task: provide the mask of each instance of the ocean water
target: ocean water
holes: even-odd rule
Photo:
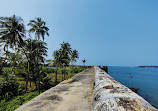
[[[108,66],[109,75],[122,84],[129,88],[133,87],[134,88],[139,88],[138,93],[138,94],[146,100],[152,105],[156,108],[158,109],[158,68],[145,68],[129,67],[124,67],[112,66]]]

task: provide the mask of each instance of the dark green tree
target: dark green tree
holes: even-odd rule
[[[18,46],[22,47],[23,43],[24,45],[23,39],[25,36],[25,28],[23,23],[23,19],[20,17],[18,17],[14,15],[11,17],[0,17],[0,40],[1,46],[3,43],[4,47],[4,51],[5,50],[7,49],[8,51],[8,47],[14,49]]]
[[[43,22],[41,18],[37,18],[34,20],[30,20],[30,23],[29,21],[28,26],[31,26],[30,30],[29,28],[29,33],[34,33],[35,35],[35,37],[38,41],[40,38],[41,36],[44,41],[45,35],[49,36],[48,30],[50,29],[44,25],[46,25],[46,23],[44,20]]]
[[[37,88],[37,84],[38,76],[39,76],[38,69],[39,65],[42,65],[43,62],[44,64],[45,58],[43,57],[47,56],[47,46],[46,48],[47,44],[45,42],[37,40],[27,39],[26,42],[25,49],[28,57],[27,61],[28,61],[30,65],[29,64],[30,77],[29,75],[30,82],[30,84],[32,79],[36,85],[36,89]]]
[[[3,77],[3,79],[1,79],[0,84],[0,97],[2,98],[6,98],[4,99],[8,100],[14,96],[18,95],[18,91],[19,83],[18,84],[14,76],[13,75],[5,74],[4,72]]]
[[[41,36],[44,41],[45,35],[49,36],[48,30],[50,29],[47,27],[46,28],[46,23],[44,20],[43,22],[41,18],[37,18],[34,20],[30,20],[30,23],[29,21],[28,26],[31,26],[30,30],[29,28],[29,33],[34,33],[36,39],[39,40],[40,38]],[[38,74],[41,74],[39,73],[42,68],[42,65],[41,68],[40,67],[39,69],[40,65],[38,65],[38,72],[37,70]],[[39,94],[40,92],[40,80],[39,82]],[[39,50],[38,50],[37,54],[41,51]],[[41,78],[40,75],[39,76],[39,78]],[[37,61],[39,61],[38,59]]]
[[[73,50],[71,54],[71,59],[72,65],[75,63],[77,58],[79,58],[79,54],[77,50]]]

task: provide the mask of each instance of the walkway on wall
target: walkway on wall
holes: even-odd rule
[[[92,76],[94,72],[94,68],[90,68],[92,69],[88,69],[80,73],[69,79],[64,81],[58,85],[52,88],[41,94],[27,103],[15,110],[18,111],[89,111],[92,109],[90,108],[92,97],[91,99],[91,95],[92,89],[91,91],[92,85]]]

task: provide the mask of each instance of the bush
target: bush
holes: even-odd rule
[[[84,70],[84,68],[80,67],[72,67],[72,71],[71,69],[72,73],[78,73]]]
[[[18,91],[18,95],[24,94],[23,93],[23,92],[25,88],[25,84],[24,83],[20,83],[22,84],[19,84]]]
[[[52,87],[52,79],[48,74],[45,78],[44,76],[42,83],[43,83],[42,86],[43,89],[48,89]]]
[[[39,95],[38,91],[34,92],[32,92],[24,94],[25,95],[17,96],[15,97],[8,101],[7,101],[4,99],[0,101],[0,107],[1,105],[0,110],[1,111],[12,111],[19,107],[21,105],[29,101],[38,95]]]
[[[55,68],[53,67],[44,67],[41,69],[47,73],[55,73]]]
[[[11,99],[12,97],[18,95],[18,90],[19,82],[18,84],[14,76],[8,75],[9,74],[5,74],[4,73],[3,78],[0,82],[0,93],[1,99],[3,97],[7,100]]]

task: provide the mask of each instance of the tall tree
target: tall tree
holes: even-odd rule
[[[53,55],[54,59],[54,63],[56,66],[61,68],[62,66],[63,68],[62,59],[62,54],[61,50],[58,50],[54,51]],[[56,68],[55,74],[56,72],[55,80],[56,85],[57,83],[57,72],[58,68]],[[62,74],[62,81],[63,79],[63,72]]]
[[[24,40],[23,40],[25,36],[25,29],[23,21],[24,20],[20,17],[18,17],[14,15],[11,17],[0,17],[0,45],[3,45],[4,47],[4,51],[6,51],[7,50],[8,52],[8,48],[16,49],[17,46],[20,47],[25,54],[26,55],[25,49],[23,48],[24,44]],[[27,89],[27,80],[26,82],[26,91]],[[27,74],[28,76],[28,71]]]
[[[71,58],[71,54],[72,50],[69,43],[62,42],[64,43],[61,44],[61,48],[58,50],[53,52],[55,53],[53,53],[54,59],[54,63],[61,68],[62,67],[64,67],[64,80],[65,78],[65,70],[66,66],[68,66],[70,62]],[[62,73],[62,81],[63,79],[63,71]],[[56,73],[56,77],[57,79],[57,75]]]
[[[73,50],[71,54],[71,61],[73,66],[74,62],[76,62],[76,59],[79,58],[79,54],[77,50]]]
[[[47,56],[47,46],[46,48],[47,44],[46,43],[42,41],[36,40],[27,39],[26,42],[25,49],[28,57],[28,61],[30,65],[29,67],[30,75],[29,80],[30,78],[30,84],[32,79],[36,85],[36,89],[37,87],[37,79],[39,76],[37,70],[40,64],[43,63],[44,63],[45,59],[44,60],[44,56]]]
[[[44,20],[43,22],[41,18],[37,18],[34,20],[30,20],[30,23],[29,21],[28,26],[31,26],[30,30],[29,28],[29,33],[34,33],[35,35],[35,37],[38,41],[40,38],[41,36],[44,41],[45,35],[49,36],[48,30],[50,29],[44,25],[46,25],[46,23]]]
[[[13,49],[17,46],[21,46],[22,48],[22,46],[24,42],[23,43],[23,39],[25,36],[25,28],[23,23],[23,19],[20,17],[18,17],[14,15],[11,17],[0,17],[0,40],[1,46],[3,43],[4,47],[4,50],[8,49],[8,47]]]
[[[71,56],[70,58],[72,50],[69,43],[67,43],[63,42],[61,45],[60,51],[61,53],[61,59],[62,57],[61,62],[65,67],[69,65],[71,58]]]
[[[48,30],[50,29],[44,25],[46,25],[46,23],[44,20],[43,22],[41,18],[37,18],[34,20],[30,20],[30,23],[29,21],[28,26],[31,26],[30,30],[29,28],[29,33],[34,33],[35,35],[35,37],[38,41],[40,38],[41,36],[44,41],[45,35],[49,36]],[[39,94],[40,92],[40,80],[39,82]],[[39,70],[39,65],[38,68],[38,75],[40,71]],[[39,49],[38,52],[36,53],[39,53]],[[40,79],[40,74],[39,77]],[[41,68],[42,70],[42,67]]]

